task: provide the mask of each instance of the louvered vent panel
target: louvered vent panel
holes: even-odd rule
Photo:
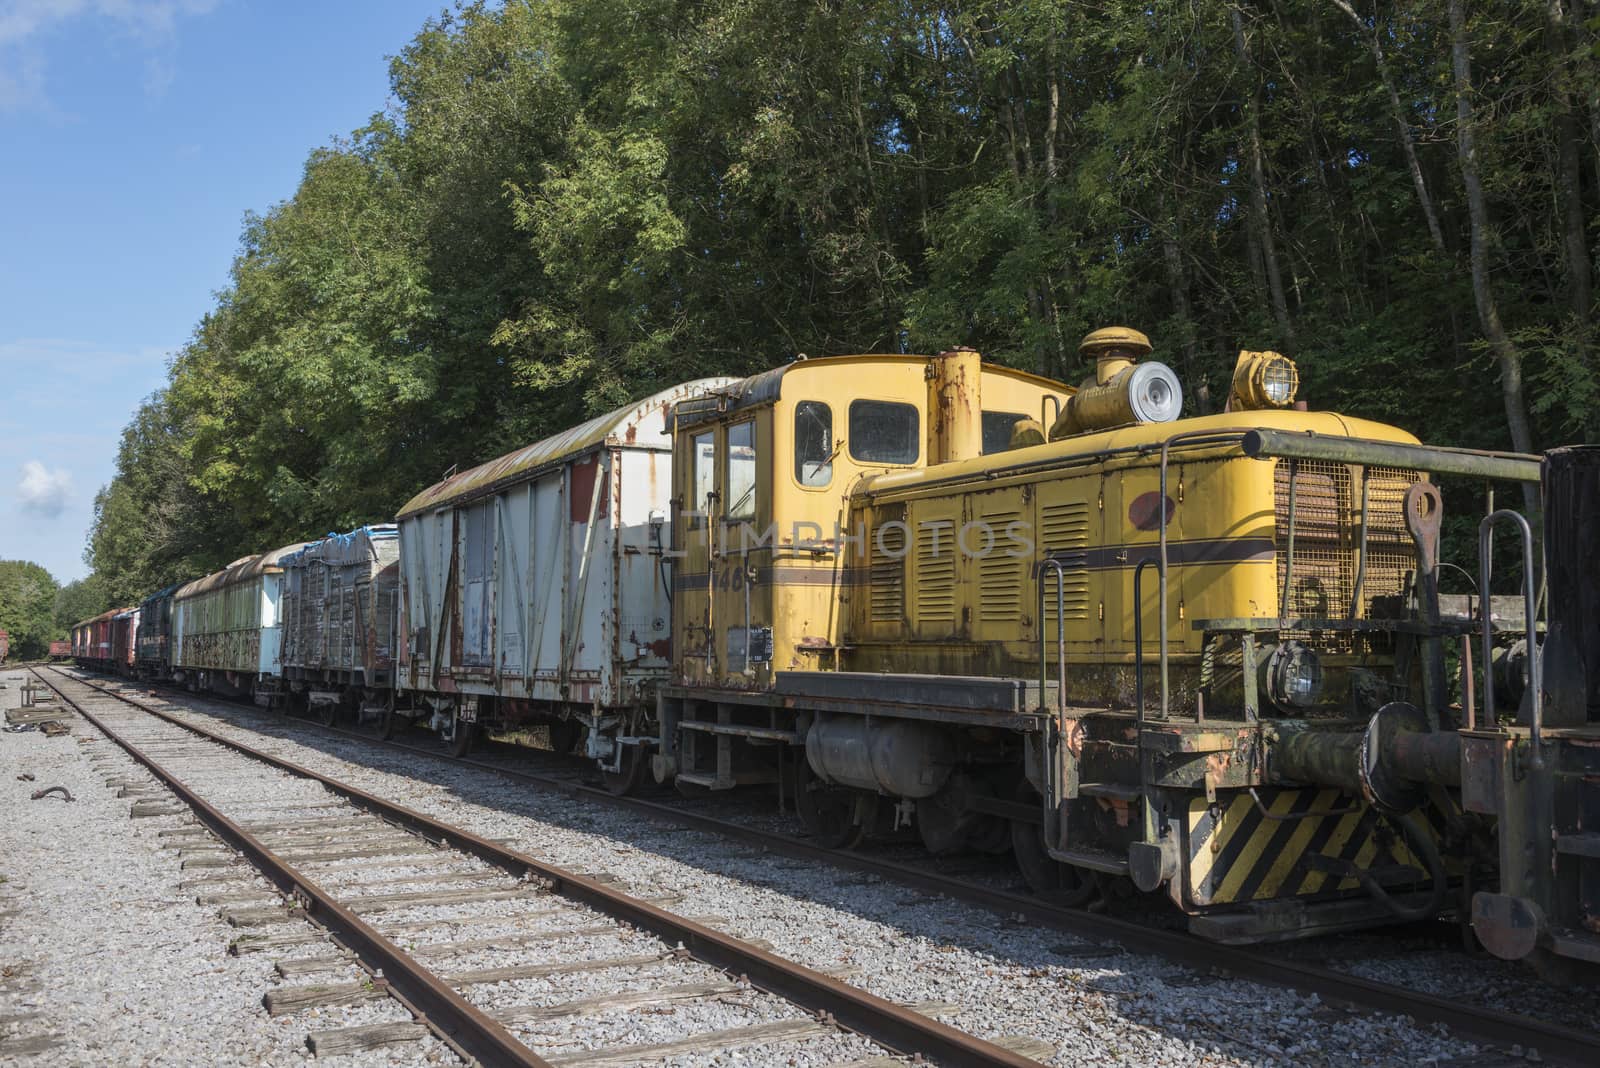
[[[889,521],[900,516],[886,518],[874,531],[869,542],[869,580],[870,586],[869,615],[872,622],[900,622],[904,615],[904,572],[905,534],[903,524]]]
[[[969,547],[980,552],[987,546],[987,552],[976,561],[979,579],[977,616],[980,622],[995,623],[1015,622],[1021,614],[1024,600],[1025,559],[1007,552],[1016,548],[1005,533],[1010,525],[1021,520],[1021,514],[1015,511],[984,513],[979,519],[986,525],[991,538],[974,531],[968,540]]]
[[[932,520],[918,524],[916,535],[916,551],[917,571],[916,590],[917,622],[919,629],[953,626],[956,618],[955,593],[956,562],[955,525],[947,521]]]
[[[1045,505],[1040,508],[1039,549],[1041,557],[1058,561],[1064,570],[1063,618],[1068,621],[1081,621],[1090,618],[1089,578],[1085,554],[1089,542],[1090,526],[1090,507],[1087,502],[1071,501]],[[1049,568],[1040,571],[1044,579],[1044,619],[1052,624],[1057,615],[1055,579]]]

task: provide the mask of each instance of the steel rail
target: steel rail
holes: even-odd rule
[[[574,900],[684,946],[695,959],[744,977],[750,983],[909,1056],[919,1055],[956,1068],[1038,1068],[1038,1062],[723,933],[634,898],[607,885],[560,868],[239,741],[227,737],[86,679],[75,680],[154,716],[291,774],[315,781],[354,804],[395,823],[473,855],[522,878],[533,879],[553,893]]]
[[[471,1004],[418,961],[414,959],[188,787],[176,775],[34,669],[34,673],[67,704],[164,783],[219,837],[245,855],[267,878],[370,967],[381,970],[382,980],[422,1016],[423,1022],[461,1052],[485,1064],[545,1068],[552,1066],[498,1022]],[[132,704],[130,699],[84,680],[75,681]]]
[[[1389,1015],[1408,1016],[1420,1024],[1438,1024],[1481,1042],[1536,1048],[1544,1060],[1586,1066],[1600,1062],[1600,1034],[1478,1005],[1473,1005],[1239,947],[1206,941],[1184,932],[1157,929],[1114,917],[1051,905],[1046,899],[1006,891],[858,852],[827,848],[781,833],[758,829],[637,796],[621,796],[555,776],[518,770],[296,718],[295,725],[375,746],[482,770],[566,795],[637,812],[662,823],[702,831],[791,857],[874,875],[1027,920],[1084,939],[1115,942],[1131,952],[1154,955],[1203,970],[1219,968],[1237,976],[1346,1002]]]

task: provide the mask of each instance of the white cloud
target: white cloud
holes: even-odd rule
[[[64,469],[48,470],[40,461],[32,460],[23,464],[21,481],[18,486],[17,494],[22,510],[48,518],[56,518],[63,513],[72,494],[72,478],[70,472]]]
[[[205,14],[217,8],[219,0],[11,0],[0,12],[0,44],[15,44],[63,22],[85,15],[114,20],[133,32],[153,37],[169,34],[180,17]]]
[[[37,38],[58,27],[86,18],[112,24],[116,29],[131,36],[156,53],[146,59],[144,85],[147,95],[160,95],[174,78],[169,54],[175,46],[175,29],[179,18],[209,14],[221,0],[0,0],[0,113],[28,110],[52,111],[44,89],[44,63]]]

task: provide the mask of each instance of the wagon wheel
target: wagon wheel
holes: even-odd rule
[[[1015,819],[1011,824],[1012,847],[1018,865],[1028,885],[1036,894],[1049,899],[1054,903],[1070,907],[1080,906],[1088,902],[1098,887],[1091,873],[1054,860],[1046,851],[1040,824]],[[1021,803],[1038,806],[1042,803],[1039,795],[1025,779],[1018,787],[1015,798]]]
[[[816,776],[808,761],[802,757],[799,761],[796,796],[796,809],[805,827],[819,845],[829,848],[847,849],[856,846],[865,837],[865,830],[857,821],[857,799],[854,791],[828,785]]]
[[[323,702],[315,706],[317,721],[327,727],[333,727],[337,725],[339,717],[339,702]]]
[[[471,752],[478,732],[478,725],[474,722],[464,722],[457,716],[454,720],[453,729],[449,738],[449,750],[452,755],[458,757],[465,757]]]
[[[566,755],[571,752],[582,729],[582,725],[576,721],[568,719],[551,720],[547,727],[549,743],[552,752],[558,755]]]
[[[403,724],[408,722],[398,715],[395,708],[396,700],[394,690],[388,691],[386,706],[378,722],[377,732],[379,737],[386,740],[394,738],[399,732]]]
[[[600,768],[605,789],[612,795],[621,796],[636,792],[643,781],[650,762],[648,753],[643,746],[633,745],[624,747],[620,757],[620,770],[614,771]]]

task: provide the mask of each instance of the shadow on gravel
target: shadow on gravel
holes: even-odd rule
[[[1030,924],[996,911],[915,889],[882,877],[783,856],[706,831],[679,827],[548,787],[503,778],[492,771],[449,763],[442,746],[435,757],[327,733],[320,725],[243,705],[161,689],[154,692],[209,720],[287,741],[370,770],[396,774],[443,788],[460,801],[578,834],[601,835],[615,844],[885,926],[892,932],[870,945],[854,945],[845,931],[812,932],[839,945],[838,962],[847,964],[855,953],[872,954],[876,962],[900,957],[893,948],[909,939],[927,940],[934,955],[964,950],[1038,979],[1046,968],[1073,969],[1071,985],[1087,1012],[1108,1013],[1183,1041],[1240,1052],[1249,1060],[1284,1058],[1286,1046],[1258,1042],[1264,1017],[1274,1017],[1289,1050],[1311,1029],[1330,1028],[1357,1048],[1369,1048],[1382,1024],[1357,1010],[1308,1002],[1291,993],[1212,974]],[[1412,972],[1440,972],[1438,933],[1394,930],[1334,936],[1276,947],[1283,955],[1404,984]],[[1481,955],[1468,959],[1454,955],[1455,992],[1467,1000],[1550,1006],[1549,1018],[1585,1027],[1600,1013],[1600,993],[1550,989],[1530,1003],[1541,984],[1522,969]],[[798,819],[777,812],[770,791],[753,789],[714,799],[682,799],[669,789],[651,787],[644,796],[670,801],[686,811],[739,818],[767,829],[799,833]],[[932,862],[913,847],[870,842],[866,847],[881,859],[916,859],[940,871],[1004,890],[1021,890],[1021,879],[1010,858],[967,854]],[[585,781],[584,762],[544,751],[490,744],[472,757],[512,771],[569,775],[575,784]],[[772,930],[741,932],[770,939],[781,954],[802,940],[803,959],[816,959],[817,945],[796,925],[777,922]],[[538,858],[575,868],[570,859],[549,856],[527,831],[516,846]],[[418,729],[397,740],[425,747],[430,736]],[[602,872],[611,854],[609,850],[581,867]],[[911,947],[904,957],[925,957],[930,947]],[[633,885],[634,892],[659,892],[674,888]]]

